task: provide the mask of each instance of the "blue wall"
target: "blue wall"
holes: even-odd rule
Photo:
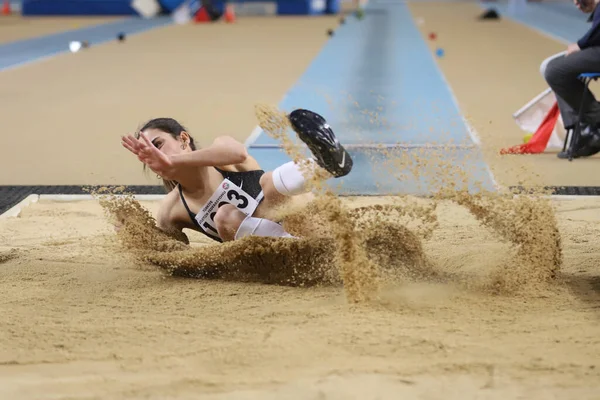
[[[22,5],[22,14],[30,16],[37,15],[137,15],[137,12],[130,6],[131,0],[23,0]],[[277,14],[282,15],[312,15],[328,13],[338,13],[340,9],[340,0],[273,0],[273,3],[277,3]],[[160,0],[159,3],[166,12],[171,12],[179,6],[184,3],[184,0]],[[231,3],[259,2],[264,2],[264,0],[232,0]],[[214,4],[223,9],[223,1],[216,0]]]
[[[33,15],[137,15],[137,13],[130,5],[130,0],[23,0],[22,5],[22,14],[30,16]]]

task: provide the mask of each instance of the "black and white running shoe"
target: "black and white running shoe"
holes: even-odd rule
[[[302,109],[293,110],[289,115],[289,119],[294,130],[302,141],[308,146],[319,165],[330,173],[335,177],[341,177],[350,173],[353,165],[353,161],[351,157],[342,145],[338,141],[331,128],[323,117],[318,114],[308,110]]]

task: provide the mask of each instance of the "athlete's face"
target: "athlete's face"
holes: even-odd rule
[[[144,132],[155,146],[164,153],[168,155],[174,155],[191,151],[190,144],[189,146],[190,141],[189,136],[184,132],[177,138],[175,138],[169,134],[157,129],[146,129]]]

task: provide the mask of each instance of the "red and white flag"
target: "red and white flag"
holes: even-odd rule
[[[500,154],[536,154],[543,153],[549,150],[562,149],[566,134],[556,100],[555,96],[551,89],[547,89],[524,106],[513,115],[514,120],[520,128],[529,134],[525,136],[524,141],[525,143],[500,150]]]

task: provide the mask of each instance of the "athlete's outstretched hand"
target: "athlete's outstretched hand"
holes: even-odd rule
[[[141,132],[139,140],[130,135],[122,137],[122,145],[138,157],[140,161],[147,165],[150,169],[163,178],[168,180],[173,179],[174,167],[172,159],[152,144],[147,136]]]

